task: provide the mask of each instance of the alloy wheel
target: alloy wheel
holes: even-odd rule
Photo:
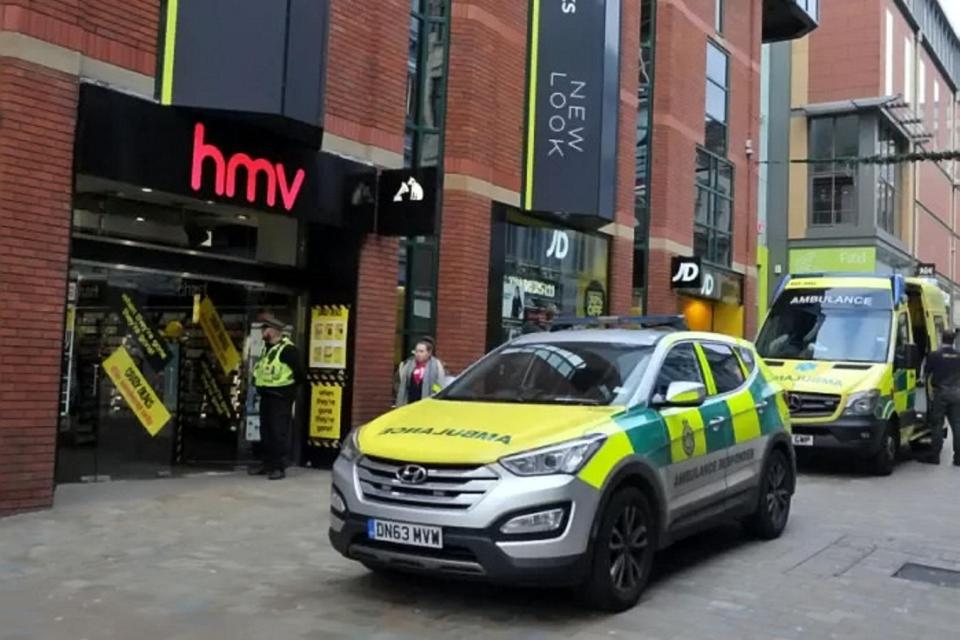
[[[767,478],[766,507],[771,521],[777,529],[783,525],[788,513],[790,498],[790,488],[788,484],[788,474],[787,467],[779,456],[773,460],[769,469]]]
[[[621,512],[612,529],[609,543],[610,559],[610,576],[616,588],[621,591],[630,591],[643,582],[644,555],[647,551],[649,544],[647,523],[640,509],[634,505],[627,505]]]

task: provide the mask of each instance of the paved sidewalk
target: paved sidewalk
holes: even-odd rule
[[[237,474],[60,487],[54,510],[0,520],[0,640],[32,638],[47,640],[259,639],[396,638],[517,638],[594,640],[616,638],[743,640],[754,638],[939,639],[956,637],[960,622],[960,590],[890,577],[905,561],[960,570],[960,469],[905,463],[889,478],[868,478],[840,468],[803,474],[790,525],[783,538],[768,544],[745,539],[736,528],[706,533],[660,556],[660,572],[638,608],[613,617],[584,612],[567,593],[504,590],[410,578],[380,579],[334,553],[326,540],[328,473],[302,470],[280,483]]]

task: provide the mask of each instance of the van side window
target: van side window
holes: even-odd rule
[[[945,329],[945,319],[941,316],[935,316],[934,321],[936,336],[931,338],[931,350],[937,349],[941,346],[942,336]]]
[[[898,353],[902,352],[903,347],[910,342],[908,317],[906,313],[900,313],[898,317],[896,344],[896,352]]]

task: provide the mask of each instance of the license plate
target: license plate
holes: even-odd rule
[[[390,521],[370,519],[367,527],[368,539],[412,546],[440,549],[443,547],[442,536],[442,529],[438,527],[412,524]]]
[[[814,438],[812,435],[798,434],[793,434],[792,437],[793,444],[797,446],[814,446]]]

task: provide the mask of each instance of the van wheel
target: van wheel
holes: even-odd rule
[[[895,423],[891,423],[887,428],[884,434],[881,447],[877,454],[872,458],[871,463],[872,471],[875,475],[882,476],[887,476],[891,475],[894,469],[899,450],[899,431]]]
[[[580,595],[588,605],[604,611],[617,612],[634,607],[645,588],[651,574],[656,547],[656,526],[648,500],[642,491],[635,487],[625,487],[615,494],[605,510],[594,544],[592,563],[589,575],[582,586]]]
[[[760,485],[760,495],[756,511],[743,522],[747,530],[759,538],[766,540],[778,538],[782,533],[788,521],[795,478],[793,467],[784,453],[775,449],[769,456],[765,465]]]

